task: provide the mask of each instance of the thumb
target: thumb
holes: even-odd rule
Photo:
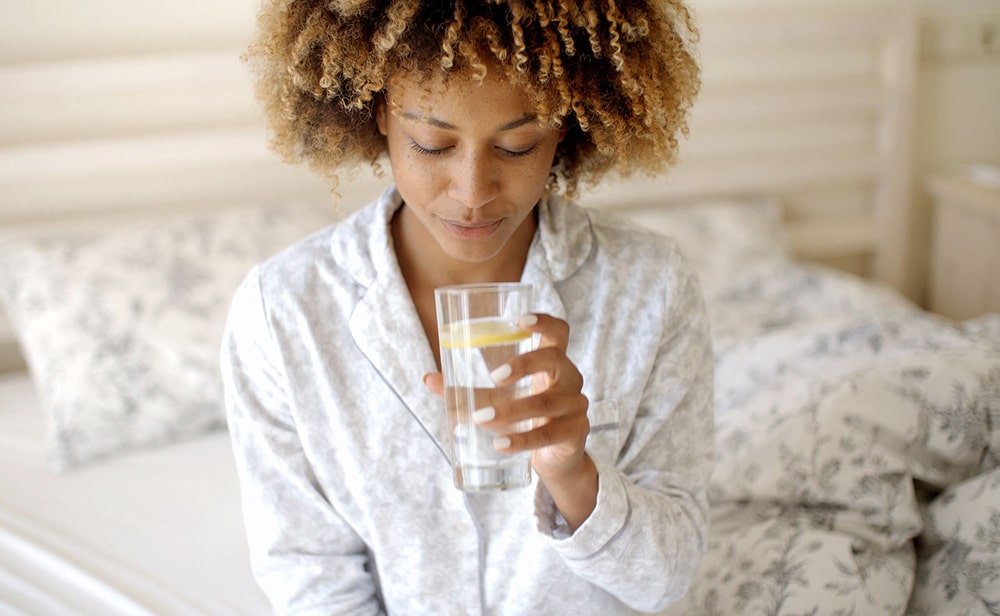
[[[436,372],[432,373],[424,374],[423,380],[424,384],[436,395],[443,398],[444,394],[444,387],[443,374],[440,372]]]

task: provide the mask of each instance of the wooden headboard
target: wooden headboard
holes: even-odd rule
[[[683,145],[680,165],[660,179],[631,182],[629,186],[608,186],[592,199],[606,206],[655,200],[696,200],[715,195],[763,194],[777,197],[783,202],[790,247],[800,257],[824,261],[884,282],[911,296],[914,290],[909,269],[911,244],[911,145],[917,59],[917,19],[908,2],[849,2],[702,0],[700,10],[703,90],[693,112],[690,141]]]
[[[332,200],[327,185],[305,170],[282,165],[267,149],[263,124],[239,57],[253,27],[256,0],[174,1],[136,0],[123,9],[122,2],[55,0],[45,3],[8,3],[0,30],[0,234],[17,234],[52,223],[69,224],[87,220],[117,220],[293,199]],[[704,85],[679,166],[663,177],[611,183],[584,196],[585,203],[610,208],[657,205],[722,196],[772,195],[784,203],[791,249],[805,258],[824,260],[910,292],[910,128],[916,65],[916,19],[906,1],[694,0],[700,27]],[[363,174],[338,188],[345,211],[366,202],[388,181]],[[0,343],[12,347],[10,330],[0,317]]]

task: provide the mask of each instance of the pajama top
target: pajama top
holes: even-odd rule
[[[233,298],[222,349],[223,379],[254,575],[279,614],[512,614],[621,614],[661,610],[684,594],[705,549],[708,509],[705,491],[713,461],[712,354],[707,319],[696,278],[671,239],[553,197],[537,205],[538,224],[521,280],[534,286],[536,311],[565,319],[571,328],[567,354],[583,375],[590,430],[586,447],[599,472],[598,504],[588,519],[571,534],[536,475],[530,487],[494,493],[465,494],[452,485],[445,404],[422,384],[422,376],[438,369],[394,254],[389,222],[402,201],[392,187],[376,201],[342,221],[303,240],[251,270]]]

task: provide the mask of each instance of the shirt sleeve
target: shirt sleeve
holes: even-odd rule
[[[280,347],[272,334],[262,296],[258,267],[253,269],[241,285],[233,299],[221,349],[221,363],[228,421],[241,488],[241,495],[254,575],[278,614],[382,614],[366,546],[322,496],[299,438]]]
[[[540,531],[551,536],[553,546],[573,573],[610,593],[635,610],[659,611],[683,597],[705,551],[708,520],[706,488],[714,458],[713,374],[714,365],[708,320],[697,279],[682,260],[678,267],[672,268],[665,305],[663,334],[651,350],[657,354],[653,370],[643,392],[638,413],[616,465],[594,459],[600,477],[597,504],[590,517],[571,534],[542,485],[536,494],[536,511]]]

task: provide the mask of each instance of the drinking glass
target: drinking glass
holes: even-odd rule
[[[518,319],[531,311],[532,285],[517,283],[493,283],[451,286],[435,289],[438,330],[445,391],[445,404],[449,422],[454,486],[466,492],[502,490],[530,485],[531,479],[530,452],[507,454],[498,452],[493,443],[500,433],[476,425],[472,418],[473,412],[501,401],[522,397],[530,393],[530,375],[505,386],[497,386],[490,377],[491,373],[514,357],[533,349],[535,345],[532,333],[518,327]],[[513,425],[503,433],[514,433],[530,430],[533,422],[526,420]]]

